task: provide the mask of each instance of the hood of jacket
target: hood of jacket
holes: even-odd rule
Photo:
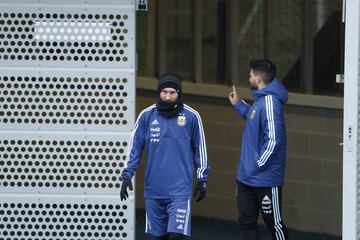
[[[258,90],[252,90],[252,92],[251,93],[255,100],[256,100],[261,97],[268,95],[272,95],[279,99],[284,105],[288,100],[288,93],[287,91],[281,82],[275,78],[268,86],[262,89]]]

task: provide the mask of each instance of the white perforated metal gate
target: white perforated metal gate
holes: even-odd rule
[[[346,2],[345,39],[344,80],[344,103],[343,154],[343,204],[342,239],[349,240],[353,240],[360,239],[360,147],[359,128],[360,114],[359,110],[360,102],[360,73],[359,69],[360,65],[360,40],[359,36],[360,32],[360,2],[351,0]]]
[[[135,2],[127,0],[87,0],[83,1],[73,0],[0,0],[0,240],[73,239],[134,239],[134,219],[135,207],[133,194],[126,202],[121,202],[119,196],[120,183],[119,178],[126,156],[126,150],[135,116]]]

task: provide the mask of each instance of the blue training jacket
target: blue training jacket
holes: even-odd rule
[[[134,127],[130,140],[128,150],[128,160],[127,165],[122,172],[121,177],[131,179],[135,171],[139,165],[144,146],[146,147],[147,155],[144,189],[144,194],[145,198],[191,198],[194,172],[196,167],[197,177],[197,181],[206,181],[210,167],[207,157],[207,152],[204,132],[202,122],[199,113],[187,105],[174,117],[166,118],[157,113],[156,105],[152,105],[142,111],[139,115]]]
[[[252,91],[252,95],[255,101],[251,106],[241,99],[234,106],[237,111],[241,114],[243,118],[247,120],[242,139],[242,146],[240,158],[238,166],[237,176],[237,180],[245,184],[256,187],[267,187],[282,186],[284,182],[286,151],[286,128],[282,104],[287,103],[288,97],[287,91],[284,87],[278,80],[274,79],[268,86],[262,89]]]

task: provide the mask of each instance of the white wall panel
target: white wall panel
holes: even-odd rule
[[[135,56],[134,47],[135,49],[135,9],[112,8],[111,5],[100,6],[93,6],[79,5],[84,7],[67,5],[61,6],[49,6],[45,5],[37,6],[22,6],[6,5],[2,4],[0,11],[0,66],[20,66],[35,67],[39,66],[52,67],[68,67],[72,68],[76,67],[119,68],[134,68]]]
[[[18,192],[25,193],[36,193],[47,194],[51,193],[62,194],[109,194],[118,195],[120,186],[119,176],[125,164],[129,134],[99,135],[76,135],[47,133],[38,133],[40,135],[8,132],[0,135],[0,193],[14,193]]]
[[[130,197],[126,201],[120,202],[119,192],[121,183],[119,179],[126,157],[126,150],[135,118],[135,2],[128,0],[106,0],[102,1],[88,0],[6,0],[0,0],[0,239],[9,240],[60,239],[134,239],[135,215],[134,191],[130,193]]]
[[[134,108],[135,100],[135,76],[133,72],[119,71],[76,71],[72,70],[54,71],[45,70],[31,71],[29,69],[3,70],[0,69],[0,129],[55,130],[94,131],[130,131],[134,123],[135,113]]]
[[[26,239],[67,240],[72,239],[115,240],[124,239],[122,240],[134,239],[134,228],[133,209],[126,204],[119,202],[118,198],[112,197],[97,197],[77,198],[64,195],[57,196],[15,195],[3,195],[0,199],[0,233],[1,239],[7,240]],[[133,202],[133,199],[127,203]]]
[[[68,4],[73,5],[94,5],[105,6],[109,5],[113,7],[122,8],[130,8],[132,9],[135,3],[135,0],[100,0],[102,1],[96,0],[60,0],[62,1],[56,0],[14,0],[10,1],[6,0],[1,0],[0,3],[11,4],[21,5],[23,6],[27,4],[36,5],[40,5],[44,4],[49,5],[64,5]]]

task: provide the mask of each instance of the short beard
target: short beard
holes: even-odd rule
[[[253,90],[258,90],[258,87],[251,84],[250,85],[250,89]]]

